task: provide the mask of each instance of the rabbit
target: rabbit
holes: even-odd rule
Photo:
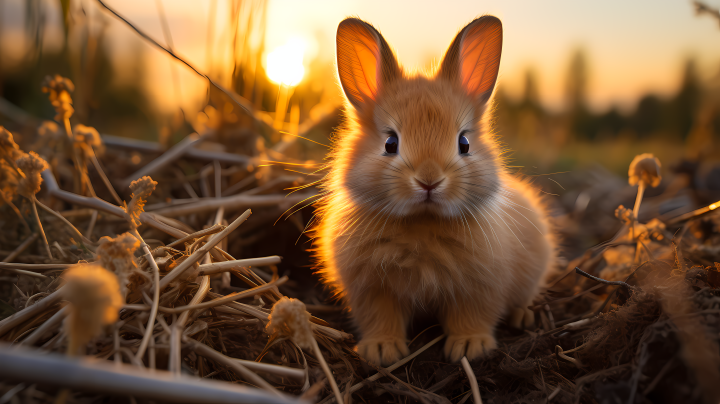
[[[482,357],[497,346],[493,330],[505,315],[515,327],[530,327],[534,322],[534,313],[528,309],[555,257],[555,243],[545,202],[529,182],[507,171],[500,147],[486,124],[490,101],[498,74],[503,34],[501,21],[493,16],[483,16],[472,21],[458,33],[435,72],[408,74],[401,68],[387,42],[373,26],[355,17],[340,22],[337,33],[337,66],[340,83],[346,97],[346,121],[333,138],[312,231],[314,256],[320,276],[347,304],[361,335],[356,351],[371,364],[386,366],[409,354],[406,331],[413,314],[421,310],[436,316],[447,335],[443,351],[449,361]]]

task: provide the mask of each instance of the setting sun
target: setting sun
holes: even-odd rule
[[[286,44],[276,48],[266,55],[266,71],[269,78],[275,83],[284,85],[295,86],[302,80],[305,70],[303,63],[303,58],[307,45],[302,39],[296,38],[292,38]]]

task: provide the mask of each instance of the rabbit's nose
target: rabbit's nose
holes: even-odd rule
[[[438,187],[444,180],[444,178],[440,180],[430,184],[420,181],[419,179],[415,178],[416,182],[424,189],[427,191],[431,191]]]

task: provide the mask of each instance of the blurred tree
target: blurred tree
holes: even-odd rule
[[[531,67],[526,70],[524,78],[524,86],[523,95],[519,107],[533,112],[539,115],[542,111],[542,108],[539,94],[536,71]]]
[[[700,105],[702,91],[695,61],[690,59],[685,62],[681,87],[676,95],[670,101],[667,107],[666,121],[664,126],[671,135],[679,136],[686,139],[693,125],[694,116]]]
[[[630,125],[632,129],[638,137],[643,138],[648,137],[658,132],[663,114],[663,110],[665,107],[664,103],[658,96],[649,93],[641,98],[633,115],[630,120]]]
[[[583,49],[577,49],[571,57],[566,79],[566,109],[569,121],[570,130],[575,136],[593,139],[596,134],[594,119],[587,106],[587,85],[589,76],[587,59]]]

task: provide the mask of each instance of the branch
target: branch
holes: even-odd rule
[[[254,113],[251,104],[246,100],[237,94],[212,80],[209,76],[201,72],[191,64],[170,50],[160,44],[147,34],[138,28],[112,8],[108,6],[101,0],[97,0],[100,5],[109,11],[143,38],[156,47],[164,51],[172,57],[185,65],[198,75],[208,80],[209,83],[225,94],[249,115],[257,121],[257,118]]]
[[[699,1],[695,0],[693,3],[695,7],[696,14],[698,15],[707,14],[714,17],[717,21],[720,26],[720,11],[705,4]]]
[[[85,391],[92,391],[104,394],[141,397],[163,402],[202,403],[253,403],[278,404],[305,403],[292,397],[282,394],[274,394],[258,389],[222,382],[180,375],[176,376],[161,370],[148,370],[134,366],[84,358],[71,360],[56,354],[41,353],[20,348],[13,349],[7,344],[1,344],[0,349],[0,378],[31,383],[47,384]]]
[[[626,288],[631,290],[635,290],[636,288],[630,285],[625,282],[619,281],[610,281],[600,278],[593,276],[577,267],[575,269],[576,273],[583,276],[595,281],[608,285],[618,286],[622,286]]]

